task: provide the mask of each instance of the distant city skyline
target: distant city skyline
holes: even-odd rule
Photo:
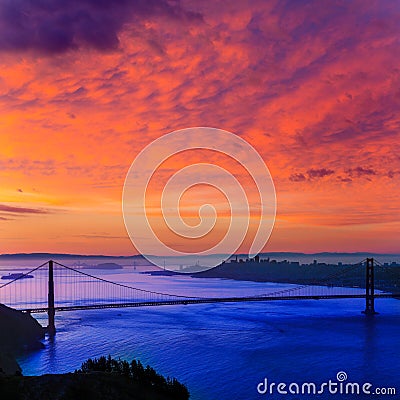
[[[51,7],[45,2],[2,2],[0,9],[0,253],[43,252],[126,255],[136,253],[124,227],[121,199],[125,176],[135,156],[154,139],[175,130],[193,126],[209,126],[231,131],[248,141],[260,154],[269,168],[276,187],[277,213],[275,227],[264,252],[289,251],[312,253],[321,251],[399,253],[400,231],[400,91],[400,45],[400,2],[326,1],[267,1],[233,2],[184,0],[180,2],[66,2],[56,0]],[[195,222],[198,215],[190,208],[185,217]]]

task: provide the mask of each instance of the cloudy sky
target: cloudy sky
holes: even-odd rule
[[[259,1],[177,0],[0,0],[0,253],[45,251],[82,253],[131,254],[135,252],[124,227],[121,209],[122,186],[130,164],[143,147],[168,132],[192,126],[211,126],[230,131],[247,140],[263,157],[275,182],[278,202],[276,226],[265,251],[356,251],[399,252],[400,232],[400,0]]]

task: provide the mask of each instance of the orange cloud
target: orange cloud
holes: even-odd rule
[[[43,21],[40,13],[30,21],[22,20],[19,33],[9,22],[0,28],[16,41],[0,40],[0,188],[2,203],[9,207],[53,211],[45,214],[32,213],[16,219],[2,212],[0,236],[5,252],[36,251],[98,252],[106,247],[109,254],[128,254],[135,251],[126,235],[121,214],[121,193],[125,176],[134,157],[154,139],[173,130],[193,126],[213,126],[231,131],[245,138],[259,151],[270,169],[276,185],[278,200],[278,221],[267,250],[317,251],[322,250],[367,250],[397,252],[399,239],[400,116],[399,27],[398,21],[400,10],[396,3],[330,2],[241,2],[203,1],[186,0],[173,6],[169,2],[131,7],[120,6],[110,12],[94,3],[86,10],[90,23],[105,34],[92,37],[79,19],[69,27],[62,26],[60,36],[52,38],[48,31],[40,31]],[[71,16],[83,6],[79,2],[61,3],[54,16]],[[103,14],[112,24],[108,33],[98,25]],[[23,8],[15,14],[23,18]],[[232,168],[240,175],[239,166]]]

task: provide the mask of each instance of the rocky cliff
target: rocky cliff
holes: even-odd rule
[[[20,368],[15,360],[15,354],[16,354],[24,349],[36,347],[40,345],[40,341],[44,336],[44,329],[34,318],[29,315],[0,304],[0,374],[5,375],[12,375],[21,373]]]

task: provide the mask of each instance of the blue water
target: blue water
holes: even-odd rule
[[[392,299],[376,299],[376,307],[380,314],[372,318],[363,316],[364,303],[363,299],[335,300],[282,301],[263,303],[214,304],[63,312],[56,315],[57,333],[54,339],[45,338],[43,349],[33,351],[18,359],[25,375],[74,371],[86,358],[110,354],[127,360],[138,359],[165,375],[173,376],[188,386],[193,400],[239,400],[277,398],[306,399],[314,397],[327,399],[338,398],[371,398],[367,395],[351,396],[326,394],[322,396],[300,395],[259,395],[256,385],[267,377],[269,382],[311,382],[320,383],[335,379],[339,371],[347,372],[348,382],[371,382],[374,387],[396,387],[398,395],[373,398],[400,398],[399,372],[400,368],[399,346],[400,342],[400,301]],[[269,284],[211,279],[193,279],[189,277],[156,277],[129,273],[107,272],[107,278],[112,280],[133,281],[153,290],[179,292],[184,294],[196,292],[202,295],[258,293],[275,284]],[[47,324],[46,315],[37,315],[43,325]],[[280,288],[285,285],[274,285]]]

